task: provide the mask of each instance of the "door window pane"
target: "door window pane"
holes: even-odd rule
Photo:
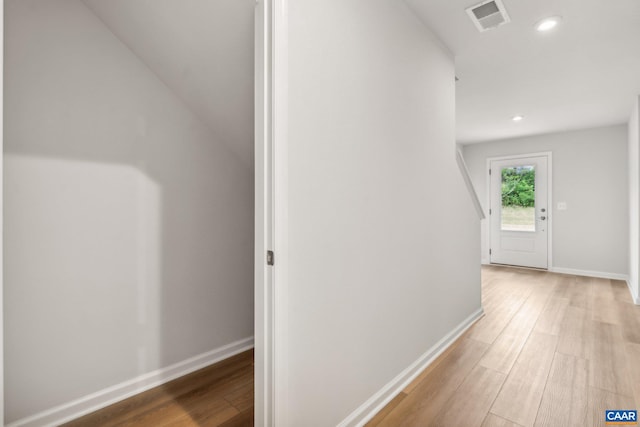
[[[501,228],[504,231],[526,231],[535,232],[535,167],[531,165],[502,168],[501,171],[502,183],[501,187],[502,193]]]

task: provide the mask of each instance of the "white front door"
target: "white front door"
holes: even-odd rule
[[[549,224],[548,195],[548,156],[537,156],[495,160],[490,161],[490,263],[548,269],[548,228]]]

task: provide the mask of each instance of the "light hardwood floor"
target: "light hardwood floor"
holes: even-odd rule
[[[540,426],[561,427],[604,426],[604,409],[640,409],[640,307],[633,305],[624,282],[501,267],[484,267],[482,280],[484,316],[381,411],[368,426],[517,427]],[[216,426],[230,427],[253,426],[253,352],[246,352],[239,355],[66,424],[71,427],[102,426]]]
[[[367,426],[519,427],[605,426],[604,409],[640,409],[640,307],[633,304],[626,284],[621,281],[562,275],[539,271],[500,267],[483,267],[482,294],[485,316],[481,319],[369,422]]]
[[[203,427],[207,426],[236,427],[244,427],[253,426],[253,398],[254,394],[253,379],[253,351],[247,351],[216,364],[175,380],[73,421],[64,425],[70,427],[127,426],[161,427],[168,426]]]

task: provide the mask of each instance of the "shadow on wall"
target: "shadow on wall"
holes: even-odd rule
[[[7,0],[5,8],[5,308],[5,393],[6,423],[15,421],[253,335],[253,172],[196,117],[179,99],[78,0]]]

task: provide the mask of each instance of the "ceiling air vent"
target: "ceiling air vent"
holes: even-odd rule
[[[479,31],[482,32],[495,28],[503,24],[510,22],[510,19],[503,4],[500,0],[489,0],[468,8],[465,10]]]

